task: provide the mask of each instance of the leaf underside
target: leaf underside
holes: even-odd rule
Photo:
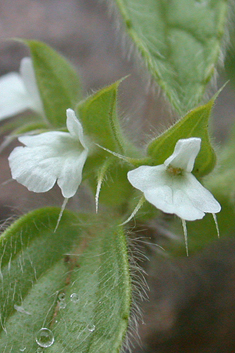
[[[149,70],[153,77],[165,92],[170,102],[180,114],[184,114],[189,110],[195,107],[200,101],[203,95],[206,86],[214,72],[214,68],[219,56],[221,39],[223,34],[227,10],[227,0],[124,0],[116,0],[124,19],[126,29],[145,61]]]
[[[51,330],[55,342],[46,348],[46,352],[70,353],[74,352],[93,353],[101,352],[106,353],[119,352],[127,329],[130,307],[131,296],[127,249],[124,235],[121,227],[116,225],[101,227],[101,221],[94,221],[93,215],[76,215],[68,211],[64,212],[58,230],[54,232],[60,209],[55,208],[46,208],[31,212],[13,224],[0,238],[1,275],[0,280],[0,352],[18,352],[23,351],[35,353],[39,347],[35,339],[39,336],[38,331],[42,328],[47,328]],[[84,231],[93,223],[94,232]]]

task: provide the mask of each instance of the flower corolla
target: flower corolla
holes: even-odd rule
[[[32,136],[22,136],[17,139],[26,146],[18,146],[12,151],[9,157],[9,161],[12,177],[31,191],[40,193],[50,190],[56,182],[60,188],[63,196],[67,199],[74,196],[82,180],[82,171],[88,155],[88,146],[83,134],[83,128],[72,109],[67,109],[67,126],[68,132],[56,131],[47,132]]]
[[[40,96],[39,90],[37,84],[34,70],[32,61],[30,57],[26,57],[21,60],[19,73],[13,72],[7,74],[0,77],[0,120],[2,120],[23,112],[28,109],[29,109],[43,116],[44,114],[43,105]]]
[[[221,210],[221,206],[209,191],[204,187],[200,183],[191,172],[192,172],[196,158],[200,150],[201,142],[200,138],[193,137],[186,139],[181,139],[177,142],[173,153],[163,164],[155,166],[141,166],[128,172],[128,180],[133,186],[143,192],[146,200],[165,213],[175,214],[183,220],[190,221],[204,218],[205,213],[217,213]]]

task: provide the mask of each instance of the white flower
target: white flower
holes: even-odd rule
[[[27,187],[30,191],[39,192],[45,192],[51,189],[56,182],[60,188],[63,196],[67,199],[74,196],[82,180],[82,170],[88,155],[88,147],[84,138],[82,126],[72,109],[67,109],[67,128],[69,132],[54,131],[48,132],[33,136],[23,136],[18,140],[26,146],[16,147],[9,156],[9,160],[12,176],[12,178]]]
[[[22,59],[20,66],[20,73],[12,72],[0,77],[0,120],[2,120],[12,116],[20,113],[28,109],[32,110],[41,115],[44,115],[43,106],[38,88],[31,58],[27,57]]]
[[[133,186],[143,192],[146,199],[157,208],[166,213],[175,214],[183,220],[192,221],[198,219],[202,219],[206,213],[218,213],[221,209],[220,205],[209,191],[201,185],[191,172],[192,172],[195,160],[199,152],[202,139],[193,137],[194,138],[182,139],[177,142],[173,153],[169,158],[165,160],[164,164],[156,166],[142,166],[128,172],[128,180]]]

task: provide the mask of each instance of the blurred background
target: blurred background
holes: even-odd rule
[[[0,75],[13,71],[18,71],[20,60],[29,54],[27,49],[22,44],[9,39],[16,38],[37,39],[45,42],[68,58],[79,71],[85,96],[129,74],[129,76],[121,85],[119,97],[119,112],[126,130],[137,144],[144,144],[149,137],[160,133],[177,119],[158,89],[154,87],[140,60],[135,56],[132,46],[123,33],[121,23],[112,0],[0,0]],[[216,241],[208,249],[187,259],[171,259],[168,254],[163,256],[158,253],[154,246],[142,245],[152,261],[144,261],[143,265],[147,273],[146,279],[150,287],[149,298],[142,305],[143,317],[140,321],[140,344],[135,344],[134,353],[172,352],[229,353],[235,352],[234,332],[235,328],[235,280],[235,242],[231,239]],[[0,211],[2,220],[22,214],[29,210],[46,205],[61,205],[62,198],[56,187],[48,193],[33,195],[22,186],[11,180],[7,157],[17,142],[13,142],[0,156],[1,169],[0,178]],[[228,83],[217,100],[212,127],[215,143],[218,147],[224,142],[235,115],[235,94],[231,83]],[[209,97],[227,81],[223,65],[220,65],[217,82],[208,91]],[[83,194],[85,190],[81,189],[77,198],[70,202],[70,207],[94,207],[89,199],[85,204]],[[148,236],[157,241],[163,230],[157,227],[148,230]],[[1,135],[1,143],[5,137]]]

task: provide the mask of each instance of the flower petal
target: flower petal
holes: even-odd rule
[[[82,173],[83,167],[87,158],[87,154],[88,154],[87,150],[83,150],[83,152],[79,155],[76,153],[72,154],[71,152],[69,158],[65,159],[63,164],[63,168],[61,168],[59,177],[57,182],[59,187],[61,188],[62,194],[65,198],[69,198],[75,195],[76,192],[82,180]]]
[[[31,104],[31,101],[25,88],[24,83],[20,75],[17,73],[12,72],[1,77],[0,80],[0,120],[7,118],[20,113],[30,108]]]
[[[67,128],[73,138],[78,138],[84,149],[87,149],[87,146],[84,138],[83,129],[81,124],[74,111],[75,110],[69,109],[66,110],[67,119],[66,126],[67,124]]]
[[[128,173],[128,180],[133,186],[143,192],[146,199],[157,208],[167,213],[175,214],[185,220],[194,220],[203,218],[206,212],[215,214],[221,210],[220,205],[209,191],[203,187],[191,173],[194,165],[195,159],[200,149],[201,139],[199,138],[180,139],[176,145],[173,154],[161,165],[153,167],[149,166],[142,166],[133,170]],[[166,168],[170,165],[173,167],[182,169],[183,173],[172,173]]]
[[[195,160],[200,150],[201,143],[201,139],[199,138],[194,137],[186,139],[181,139],[176,143],[175,148],[173,153],[170,157],[165,160],[164,164],[166,167],[170,165],[176,168],[178,168],[182,169],[187,172],[191,172],[193,169]]]
[[[20,69],[20,73],[22,77],[26,90],[30,99],[30,108],[35,111],[40,115],[44,115],[44,112],[43,105],[38,87],[34,70],[32,60],[30,57],[26,57],[21,60]]]
[[[19,137],[18,140],[26,146],[29,147],[37,147],[41,145],[45,145],[49,146],[52,145],[52,148],[58,148],[62,147],[62,151],[64,148],[64,144],[66,144],[68,139],[69,143],[72,140],[69,134],[70,133],[58,131],[49,131],[51,132],[47,132],[36,135],[27,135]],[[79,146],[79,141],[78,144]]]
[[[221,207],[210,192],[202,186],[192,174],[187,172],[182,175],[172,175],[166,171],[166,167],[163,165],[153,167],[149,166],[142,166],[133,170],[128,173],[128,180],[133,186],[143,192],[146,199],[148,201],[156,207],[166,213],[176,214],[178,216],[183,219],[193,221],[191,220],[201,219],[207,212],[212,213],[216,213],[220,211]]]
[[[45,192],[51,189],[54,185],[57,179],[55,171],[55,165],[53,165],[53,172],[52,169],[52,161],[44,160],[46,152],[45,149],[46,148],[34,149],[26,147],[16,147],[12,152],[9,157],[9,162],[12,174],[12,178],[16,180],[23,185],[28,188],[28,190],[36,192]]]
[[[81,175],[84,164],[87,157],[87,150],[81,149],[80,141],[73,139],[69,133],[53,131],[55,132],[48,132],[35,136],[25,136],[18,139],[23,143],[26,144],[26,147],[18,147],[13,150],[9,157],[9,161],[13,179],[15,179],[20,183],[27,187],[30,191],[39,192],[45,192],[52,188],[57,180],[64,197],[68,198],[74,195],[81,181]]]
[[[205,215],[205,213],[201,210],[196,207],[195,206],[192,201],[188,196],[188,195],[181,190],[174,190],[173,200],[175,207],[175,214],[182,219],[189,221],[193,221],[198,219],[202,219]]]
[[[152,204],[157,208],[161,210],[166,213],[175,213],[175,208],[173,204],[173,195],[172,190],[169,186],[165,185],[166,186],[156,187],[151,189],[147,189],[144,193],[146,200]]]
[[[130,183],[136,188],[143,192],[147,189],[152,189],[161,185],[164,185],[166,182],[165,176],[166,174],[166,168],[163,164],[158,166],[141,166],[135,169],[130,171],[127,173],[127,177]]]
[[[166,185],[164,186],[146,190],[144,193],[146,200],[153,204],[157,208],[166,213],[175,214],[181,218],[187,220],[192,220],[199,219],[203,218],[204,214],[205,213],[195,208],[188,196],[180,190],[175,190],[170,187]]]
[[[220,212],[221,208],[220,204],[208,190],[200,184],[200,182],[191,174],[187,173],[185,176],[184,192],[186,193],[195,207],[202,211],[206,213],[216,213]]]

